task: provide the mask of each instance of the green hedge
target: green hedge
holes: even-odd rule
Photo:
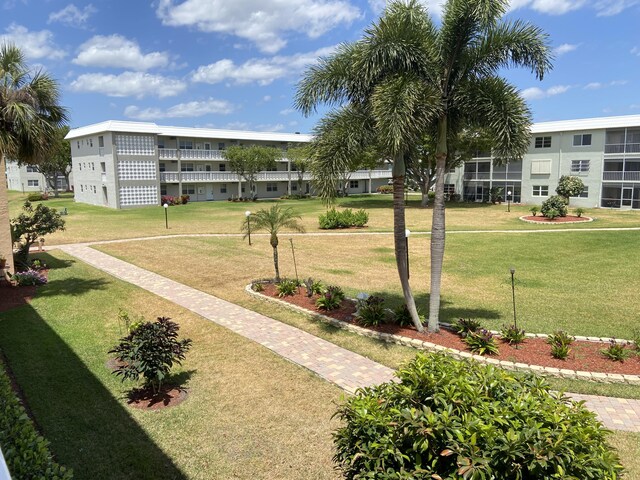
[[[365,210],[358,210],[354,212],[350,209],[345,209],[341,211],[337,211],[334,207],[325,213],[319,216],[319,229],[336,229],[354,227],[363,227],[368,223],[369,215]]]
[[[13,479],[73,479],[72,470],[61,466],[53,461],[48,441],[38,434],[32,422],[13,391],[8,377],[0,364],[0,446]]]
[[[442,354],[419,354],[413,361],[403,366],[398,372],[399,381],[358,390],[336,413],[344,425],[334,433],[336,453],[334,458],[346,479],[470,479],[592,479],[609,480],[618,479],[622,470],[617,454],[607,442],[608,431],[604,429],[593,413],[580,404],[569,402],[558,393],[553,393],[545,380],[532,374],[522,375],[472,361],[459,361]]]

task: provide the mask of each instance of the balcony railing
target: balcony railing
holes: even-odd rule
[[[610,154],[633,153],[640,153],[640,143],[619,143],[617,144],[605,144],[605,153]]]
[[[629,171],[625,172],[619,171],[604,171],[603,174],[603,181],[633,181],[635,182],[640,181],[640,172],[636,171]]]
[[[164,183],[172,183],[185,182],[189,183],[204,182],[235,182],[239,180],[237,174],[233,172],[194,171],[196,172],[160,172],[160,181]],[[284,171],[275,171],[271,172],[262,172],[257,175],[256,181],[288,181],[290,179],[295,182],[298,178],[298,172],[294,171],[290,172]],[[359,171],[353,172],[350,176],[350,180],[362,180],[387,178],[391,178],[391,170],[373,170],[371,171]],[[303,173],[303,180],[308,181],[312,179],[311,173]]]
[[[507,173],[503,172],[493,172],[492,179],[495,180],[521,180],[522,178],[522,172],[511,172]]]
[[[488,172],[465,172],[463,178],[465,180],[489,180],[490,178],[490,173]]]

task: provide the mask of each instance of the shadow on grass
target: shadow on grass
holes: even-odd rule
[[[45,263],[51,268],[59,269],[68,268],[74,265],[76,260],[68,259],[61,259],[54,257],[49,254],[45,252],[32,252],[29,256],[30,261],[37,259]]]
[[[343,197],[337,200],[338,206],[342,208],[365,209],[392,209],[392,195],[373,197],[368,196],[364,197]],[[493,205],[488,203],[446,202],[446,209],[479,209],[491,207]],[[433,201],[430,201],[428,207],[422,207],[420,197],[412,195],[405,205],[407,210],[415,210],[432,211]]]
[[[22,308],[0,314],[0,346],[35,418],[44,435],[51,443],[51,448],[58,461],[74,470],[76,479],[182,479],[186,477],[167,455],[161,450],[132,417],[130,413],[88,368],[83,361],[30,305]]]
[[[46,289],[38,290],[37,297],[55,297],[63,295],[66,296],[78,296],[92,290],[105,289],[109,282],[102,279],[88,279],[73,277],[66,277],[68,278],[57,280],[53,280],[48,283]]]

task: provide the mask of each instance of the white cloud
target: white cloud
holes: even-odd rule
[[[230,122],[225,125],[225,129],[236,130],[247,130],[251,127],[250,126],[248,122],[234,121],[236,122]]]
[[[286,116],[295,112],[295,109],[291,108],[286,108],[288,109],[284,109],[279,112],[282,115]]]
[[[242,84],[257,83],[262,86],[267,85],[280,78],[296,75],[309,65],[316,62],[318,57],[328,55],[335,50],[335,46],[330,46],[312,52],[296,54],[289,56],[276,56],[268,58],[258,58],[250,59],[241,64],[236,64],[232,59],[223,59],[212,64],[200,66],[192,75],[191,79],[195,82],[214,84],[225,81],[229,81],[235,84]]]
[[[82,10],[77,7],[73,4],[69,4],[61,10],[50,14],[47,23],[58,22],[68,26],[72,26],[82,28],[85,26],[90,16],[96,13],[97,9],[91,4],[86,5]]]
[[[536,100],[545,98],[561,94],[566,92],[572,87],[565,85],[556,85],[544,90],[538,87],[534,87],[525,89],[520,92],[523,98],[527,100]]]
[[[164,25],[194,27],[202,31],[230,34],[252,41],[262,52],[274,53],[286,46],[285,34],[289,32],[302,33],[311,38],[317,38],[338,25],[344,24],[348,25],[361,16],[360,10],[344,0],[236,0],[232,2],[225,0],[186,0],[177,3],[176,0],[158,0],[157,14]]]
[[[631,50],[630,53],[634,55],[640,56],[640,48],[638,46],[634,46]]]
[[[144,55],[136,42],[117,34],[107,36],[96,35],[84,43],[79,48],[79,52],[73,62],[79,65],[97,67],[106,67],[123,68],[140,71],[144,71],[152,68],[163,67],[169,65],[169,54],[165,52],[152,52]]]
[[[624,10],[640,3],[640,0],[538,0],[512,0],[510,7],[511,10],[527,7],[539,12],[554,15],[561,15],[585,7],[593,8],[598,16],[610,16],[618,14]]]
[[[255,129],[256,131],[273,132],[278,132],[282,131],[286,128],[283,124],[279,123],[277,124],[262,124],[256,125]]]
[[[131,105],[126,107],[124,113],[127,117],[139,120],[150,120],[170,118],[188,118],[199,117],[210,114],[228,114],[234,112],[234,106],[227,101],[210,98],[208,100],[202,101],[194,101],[177,104],[165,110],[158,108],[152,108],[140,109],[139,107]]]
[[[566,43],[560,45],[553,50],[554,54],[558,57],[575,50],[581,45],[575,44],[570,44]]]
[[[146,96],[155,96],[162,98],[176,95],[184,91],[187,86],[183,81],[146,73],[138,72],[125,72],[118,75],[94,73],[80,75],[76,80],[71,83],[71,89],[75,91],[82,92],[99,93],[114,97],[120,97],[133,96],[138,98],[142,98]]]
[[[0,36],[0,43],[11,43],[19,46],[25,56],[29,59],[36,59],[45,58],[57,60],[66,56],[66,52],[54,44],[53,39],[53,34],[50,30],[33,31],[29,31],[26,27],[13,23],[5,29],[6,33]]]
[[[620,13],[626,9],[636,5],[640,4],[640,0],[600,0],[595,2],[595,7],[598,12],[598,16],[611,16],[616,15]]]
[[[599,89],[603,87],[603,84],[599,82],[590,82],[592,83],[588,83],[584,88],[584,89],[589,90],[594,90]]]
[[[263,102],[268,102],[273,98],[269,95],[265,95],[263,98]]]
[[[586,90],[596,90],[602,88],[608,87],[612,87],[625,85],[629,82],[626,80],[615,80],[607,83],[595,82],[588,83],[588,84],[584,86],[585,91]]]

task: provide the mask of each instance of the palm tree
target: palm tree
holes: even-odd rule
[[[250,227],[252,231],[266,230],[270,235],[270,244],[273,249],[273,258],[275,270],[275,277],[276,283],[280,281],[279,265],[278,258],[278,246],[279,242],[278,235],[281,229],[286,228],[304,233],[305,229],[298,221],[301,217],[294,214],[292,207],[284,209],[279,205],[275,203],[269,210],[262,209],[250,215],[247,221],[242,223],[242,230],[245,234],[244,239],[248,234]]]
[[[444,8],[441,25],[437,27],[417,0],[390,3],[379,21],[367,29],[362,40],[339,48],[337,52],[309,70],[300,85],[296,104],[306,113],[311,113],[319,102],[340,106],[340,113],[354,107],[367,111],[373,129],[394,162],[394,232],[397,244],[401,235],[399,214],[395,210],[404,181],[404,156],[414,151],[421,135],[428,134],[435,136],[436,177],[431,242],[431,283],[429,317],[429,331],[438,331],[441,280],[445,241],[444,179],[451,143],[462,130],[469,128],[482,128],[493,138],[493,154],[496,161],[505,162],[522,158],[529,144],[530,111],[515,88],[498,75],[500,69],[515,66],[529,68],[540,80],[551,67],[547,36],[539,28],[520,21],[508,22],[501,20],[509,5],[509,0],[448,0]],[[400,272],[401,261],[397,259]]]
[[[31,72],[20,49],[12,44],[3,43],[0,47],[0,254],[6,255],[9,269],[14,269],[8,205],[7,185],[5,173],[7,157],[22,163],[37,164],[47,152],[55,140],[56,130],[66,122],[66,110],[59,105],[60,94],[58,84],[47,74],[40,71]]]

